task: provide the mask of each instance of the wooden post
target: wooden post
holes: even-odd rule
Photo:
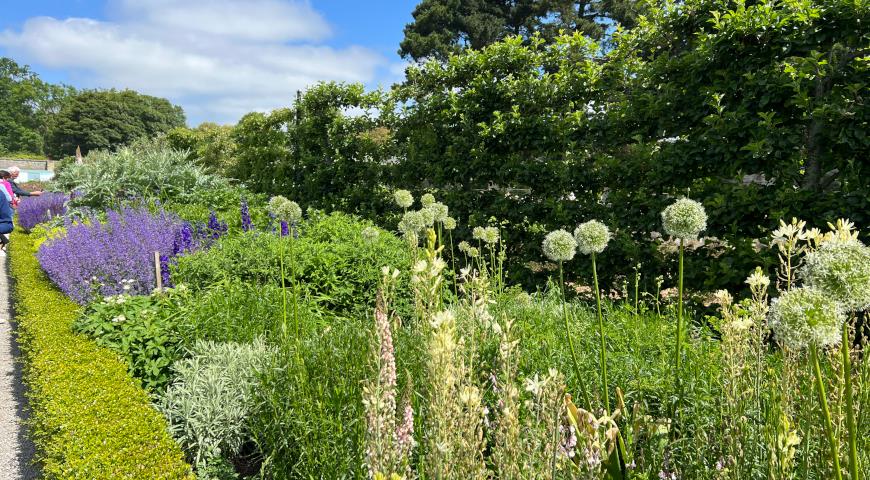
[[[155,251],[154,254],[155,268],[157,291],[161,293],[163,289],[162,280],[162,275],[160,261],[160,256],[159,251]]]

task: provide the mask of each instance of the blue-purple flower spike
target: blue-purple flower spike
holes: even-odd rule
[[[243,198],[241,201],[241,224],[243,232],[249,232],[252,228],[252,224],[250,215],[247,201]]]

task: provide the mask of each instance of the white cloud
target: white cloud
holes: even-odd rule
[[[0,32],[0,45],[16,58],[47,67],[74,71],[85,79],[86,87],[129,88],[152,95],[164,96],[184,107],[192,124],[204,120],[232,123],[249,111],[271,109],[289,105],[296,91],[321,80],[373,83],[390,66],[382,56],[364,47],[354,46],[338,49],[321,43],[330,33],[329,24],[307,3],[269,0],[115,0],[111,7],[114,14],[110,22],[83,18],[55,19],[47,16],[28,19],[18,31]]]

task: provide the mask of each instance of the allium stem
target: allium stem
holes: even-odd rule
[[[832,422],[821,372],[819,364],[817,348],[813,343],[810,348],[811,361],[814,371],[820,403],[822,410],[826,434],[830,448],[830,454],[834,469],[836,480],[842,480],[842,473],[838,456],[839,446],[833,430]]]
[[[675,351],[675,357],[674,384],[677,388],[678,392],[677,405],[677,411],[682,405],[681,367],[683,314],[683,286],[684,258],[684,241],[680,238],[679,253],[678,282],[678,316]]]
[[[605,335],[603,327],[603,318],[602,314],[600,293],[597,273],[596,260],[596,255],[593,251],[591,255],[594,284],[596,300],[597,314],[597,319],[599,328],[600,342],[600,352],[601,374],[603,385],[603,394],[605,406],[605,414],[610,415],[609,390],[606,359],[606,346]]]
[[[282,333],[286,336],[287,330],[287,309],[285,271],[284,261],[285,247],[282,236],[278,238],[281,240],[280,254],[279,255],[280,260],[282,296],[283,315],[282,328]]]
[[[563,316],[565,331],[569,345],[572,357],[576,380],[580,389],[584,402],[586,408],[591,408],[591,403],[589,397],[582,379],[579,363],[577,359],[574,346],[569,324],[568,318],[565,291],[564,290],[564,285],[563,262],[559,261],[560,284],[559,282],[561,295]]]
[[[855,480],[860,480],[859,474],[857,448],[857,430],[856,426],[851,373],[851,364],[849,344],[850,340],[849,333],[849,321],[843,322],[842,333],[842,340],[841,349],[843,365],[843,371],[845,378],[845,391],[847,415],[848,447],[850,479]]]
[[[456,270],[455,265],[455,261],[454,248],[452,236],[452,230],[448,230],[448,234],[450,246],[451,266],[451,270],[452,274],[451,276],[454,292],[455,299],[458,299],[458,291]]]

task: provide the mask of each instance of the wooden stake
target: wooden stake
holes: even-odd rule
[[[155,268],[157,291],[161,293],[163,289],[162,280],[162,275],[160,261],[160,256],[159,251],[155,251],[154,254]]]

